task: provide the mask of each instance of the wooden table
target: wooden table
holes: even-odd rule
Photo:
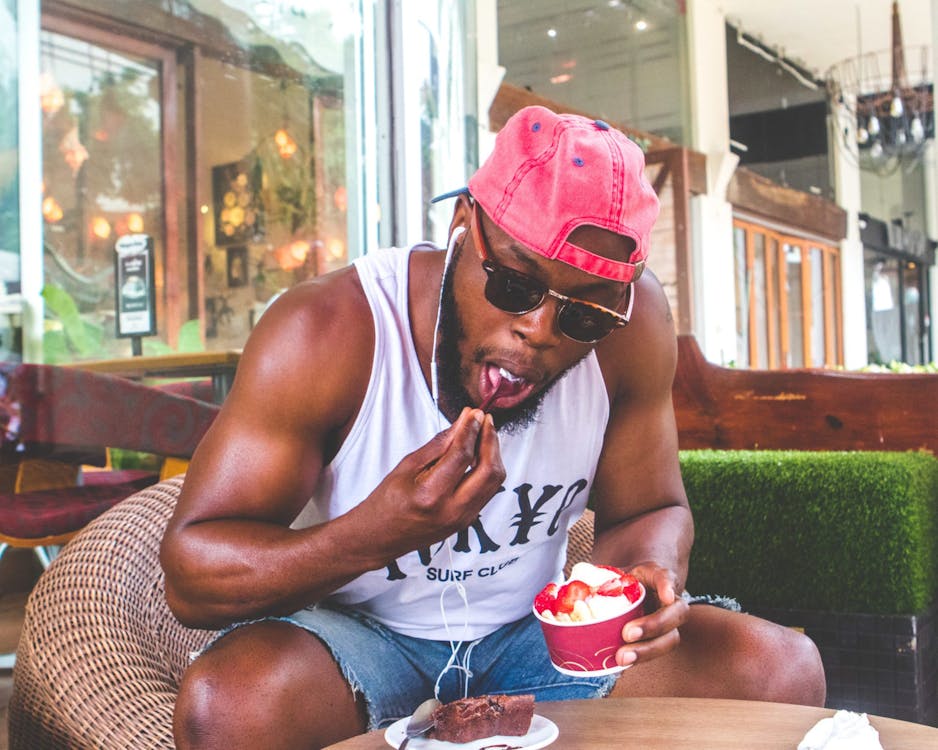
[[[708,699],[666,698],[626,698],[599,700],[537,703],[535,712],[556,722],[560,731],[558,739],[550,746],[551,750],[600,750],[626,748],[638,750],[706,750],[710,748],[736,748],[748,750],[795,750],[807,731],[821,718],[833,715],[834,710],[774,703]],[[938,747],[938,729],[923,725],[870,715],[870,722],[880,734],[880,742],[885,750],[921,750]],[[383,729],[330,746],[330,750],[386,750],[390,747],[384,739]]]
[[[164,355],[132,357],[120,359],[85,361],[76,362],[72,366],[81,369],[135,379],[163,377],[172,378],[211,377],[213,386],[213,398],[216,403],[222,403],[230,390],[241,354],[241,349],[234,350],[196,352]]]

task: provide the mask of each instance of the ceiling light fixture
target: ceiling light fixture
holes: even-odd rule
[[[906,65],[906,51],[903,45],[898,3],[892,2],[891,49],[857,55],[832,66],[826,75],[829,94],[835,104],[840,105],[850,118],[850,127],[842,129],[846,137],[854,133],[861,168],[883,174],[890,174],[900,167],[910,168],[923,158],[926,143],[935,137],[934,106],[934,86],[930,69],[930,49],[925,46],[913,50],[916,65],[914,78],[910,78]],[[881,70],[889,70],[888,78]]]

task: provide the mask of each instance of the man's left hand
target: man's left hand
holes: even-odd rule
[[[617,651],[616,660],[620,666],[627,666],[640,661],[648,661],[671,651],[680,641],[679,628],[687,618],[689,605],[677,592],[676,576],[674,572],[650,562],[637,565],[629,571],[645,586],[646,594],[644,609],[647,614],[627,623],[623,629],[623,638],[626,644]]]

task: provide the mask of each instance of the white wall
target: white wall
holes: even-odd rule
[[[725,17],[713,0],[689,0],[687,7],[688,76],[691,119],[689,147],[707,156],[707,195],[696,196],[691,200],[692,257],[690,273],[693,284],[693,331],[707,360],[723,365],[736,357],[736,339],[732,205],[726,201],[726,190],[739,159],[729,149],[729,113],[726,60]]]
[[[841,243],[841,277],[843,306],[844,366],[852,370],[868,363],[866,324],[866,304],[864,275],[863,248],[859,233],[859,213],[861,206],[861,179],[854,127],[855,123],[848,110],[842,108],[830,116],[829,138],[833,170],[832,180],[837,204],[847,212],[847,236]],[[848,135],[844,136],[844,127],[849,129]]]

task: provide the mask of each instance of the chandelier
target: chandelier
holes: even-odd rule
[[[934,88],[930,68],[930,49],[926,46],[910,49],[908,60],[913,75],[908,72],[906,51],[903,47],[898,2],[892,2],[892,44],[890,49],[862,54],[835,64],[826,75],[828,90],[833,101],[842,106],[850,113],[854,128],[845,130],[845,135],[853,131],[861,168],[888,175],[901,167],[910,168],[923,158],[926,143],[935,136],[934,107]]]

